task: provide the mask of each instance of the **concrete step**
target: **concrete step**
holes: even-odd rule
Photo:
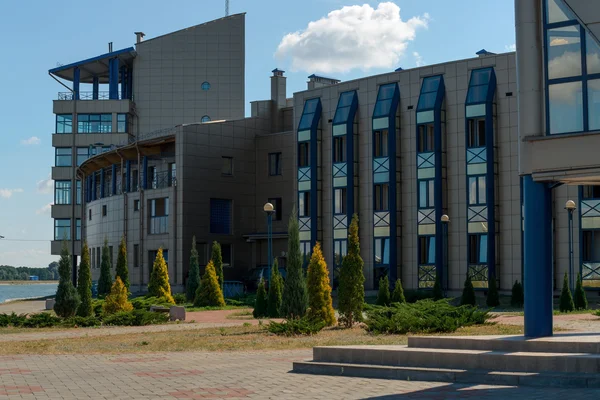
[[[406,346],[330,346],[328,347],[314,347],[313,352],[313,361],[317,362],[349,364],[368,364],[376,366],[412,367],[475,370],[474,369],[516,372],[546,372],[592,374],[600,374],[600,354],[572,353],[512,352],[480,350],[413,348]]]
[[[576,335],[575,334],[557,334],[552,337],[536,339],[527,339],[522,336],[516,336],[512,335],[504,336],[469,336],[471,337],[459,336],[455,337],[449,336],[408,336],[408,347],[413,348],[445,349],[468,350],[480,350],[514,352],[575,353],[600,354],[600,335],[596,334],[580,334]]]
[[[549,387],[570,388],[600,388],[600,374],[572,374],[543,372],[539,373],[515,372],[484,370],[470,370],[435,368],[404,367],[392,366],[307,361],[293,363],[293,372],[299,373],[338,376],[419,381],[449,382],[454,383],[478,383],[496,385]]]

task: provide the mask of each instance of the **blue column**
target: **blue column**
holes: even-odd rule
[[[148,188],[148,160],[147,156],[145,156],[143,157],[142,184],[142,189],[144,189],[144,190]]]
[[[117,183],[116,170],[116,166],[114,163],[112,166],[112,172],[111,193],[112,195],[116,195],[117,188],[116,181]]]
[[[94,78],[93,76],[93,83],[92,81],[93,88],[92,99],[94,100],[98,100],[99,96],[99,79],[96,75]]]
[[[122,66],[120,69],[121,95],[121,99],[123,99],[127,98],[127,86],[126,82],[127,68],[126,66]]]
[[[102,169],[100,171],[100,191],[99,198],[104,198],[105,196],[105,171],[106,170]]]
[[[534,182],[531,175],[525,175],[523,179],[524,211],[524,264],[525,336],[534,338],[552,336],[553,330],[553,300],[552,251],[552,201],[551,190],[547,184]]]
[[[133,91],[132,93],[133,87],[133,69],[131,68],[128,69],[127,78],[127,97],[128,99],[132,99],[133,95]]]
[[[119,61],[117,57],[113,59],[109,60],[109,99],[118,99],[119,97],[118,89],[119,77]]]
[[[92,201],[94,201],[97,199],[96,186],[96,172],[93,172],[92,177]]]
[[[74,68],[73,77],[73,92],[74,98],[75,100],[79,100],[80,86],[80,69],[77,67]]]
[[[130,180],[131,166],[131,162],[132,161],[128,160],[126,162],[126,177],[125,188],[125,192],[130,192]]]

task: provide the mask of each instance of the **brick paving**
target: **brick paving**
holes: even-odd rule
[[[456,384],[305,375],[290,373],[292,361],[311,358],[311,350],[240,352],[192,352],[104,355],[42,355],[22,356],[13,359],[3,358],[0,362],[0,368],[12,371],[8,374],[0,374],[0,399],[248,399],[414,399],[431,400],[454,399],[563,399],[575,400],[600,398],[600,390],[590,389],[562,389]]]

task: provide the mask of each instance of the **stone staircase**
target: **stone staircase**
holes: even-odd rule
[[[408,346],[348,346],[314,347],[312,361],[294,362],[293,372],[328,375],[423,381],[499,384],[497,385],[592,388],[600,388],[600,335],[572,334],[563,334],[548,338],[527,340],[521,336],[419,337],[408,337]]]

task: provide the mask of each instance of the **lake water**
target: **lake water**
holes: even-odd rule
[[[41,284],[29,284],[9,285],[1,284],[0,282],[0,304],[10,299],[37,298],[55,294],[57,289],[57,283]]]

